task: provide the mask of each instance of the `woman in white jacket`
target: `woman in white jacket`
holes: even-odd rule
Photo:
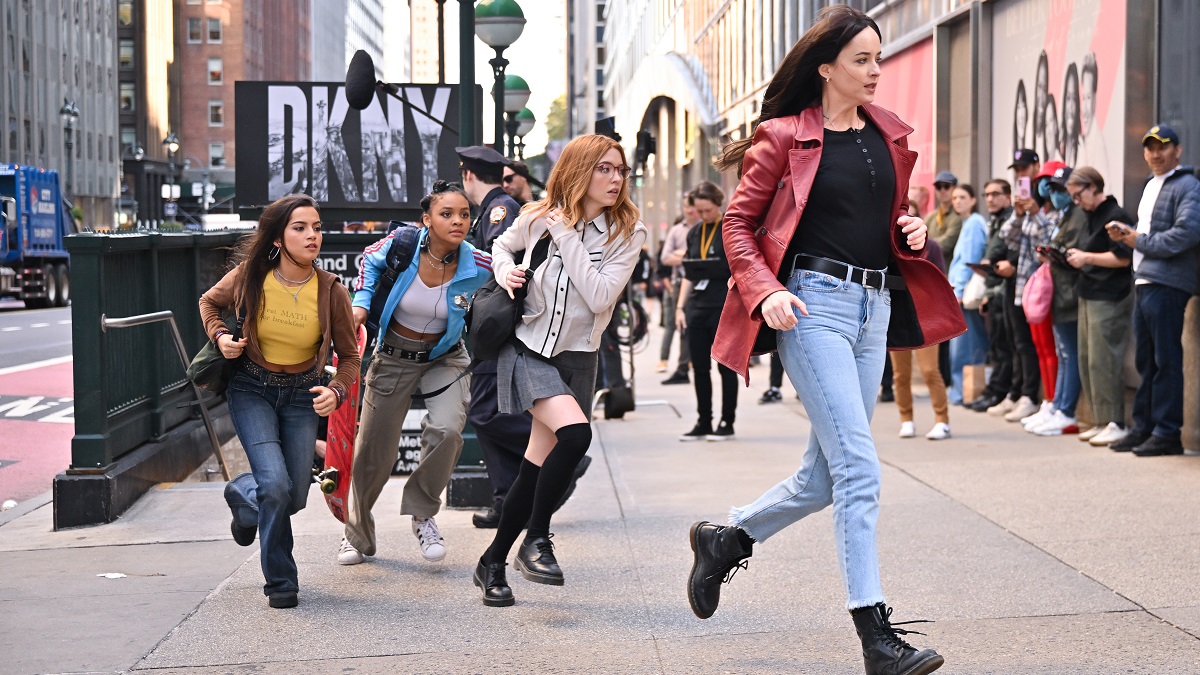
[[[511,293],[527,283],[525,270],[539,239],[550,237],[546,261],[535,269],[527,290],[523,320],[516,329],[514,342],[505,346],[498,360],[498,397],[501,413],[531,412],[534,419],[526,452],[517,478],[504,501],[496,536],[477,566],[473,579],[488,606],[508,606],[515,602],[505,576],[506,558],[527,522],[528,531],[513,564],[528,581],[561,586],[565,582],[550,540],[550,517],[570,483],[576,467],[591,444],[589,413],[596,378],[597,348],[615,306],[631,276],[648,234],[629,196],[629,170],[622,148],[612,139],[595,134],[575,138],[565,148],[549,178],[545,199],[527,206],[519,220],[493,243],[493,269],[498,282]],[[522,261],[515,256],[524,250]]]

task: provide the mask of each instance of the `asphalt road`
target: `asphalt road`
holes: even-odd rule
[[[7,368],[71,355],[72,350],[71,311],[70,307],[39,310],[24,310],[22,303],[0,302],[0,368]]]

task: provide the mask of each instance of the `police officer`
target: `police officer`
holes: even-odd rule
[[[477,528],[494,528],[498,526],[500,505],[516,477],[530,436],[532,419],[529,414],[503,414],[498,411],[496,360],[480,362],[471,379],[471,399],[467,418],[475,429],[494,492],[494,505],[488,509],[474,514],[472,521]],[[463,186],[469,200],[481,208],[471,231],[473,245],[482,250],[490,251],[493,241],[514,222],[519,212],[519,205],[502,189],[502,177],[505,167],[511,167],[512,162],[488,146],[456,147],[459,156]]]

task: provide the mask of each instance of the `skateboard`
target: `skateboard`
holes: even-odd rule
[[[329,416],[324,463],[324,470],[316,474],[315,478],[324,494],[327,505],[335,518],[344,523],[347,518],[347,504],[351,478],[351,471],[361,390],[360,377],[352,383],[346,394],[347,400]],[[361,356],[366,344],[366,330],[360,326],[357,336],[357,347]],[[333,359],[333,366],[337,365],[336,353]]]

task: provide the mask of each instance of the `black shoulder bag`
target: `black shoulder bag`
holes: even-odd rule
[[[468,347],[474,358],[480,360],[493,360],[497,358],[503,346],[511,340],[521,319],[528,286],[533,280],[533,272],[547,259],[550,236],[544,236],[535,245],[529,266],[526,271],[526,284],[514,292],[515,298],[510,298],[506,289],[501,286],[494,275],[479,288],[475,293],[466,314],[467,337]],[[515,254],[515,259],[523,259],[524,251]]]

